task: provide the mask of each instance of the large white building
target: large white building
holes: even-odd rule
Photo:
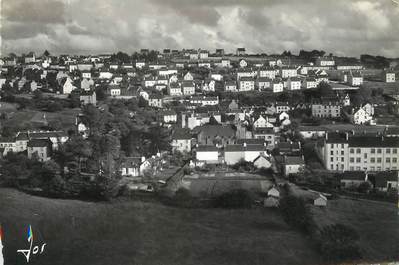
[[[323,144],[317,149],[322,159],[327,170],[342,171],[378,171],[395,170],[399,169],[398,157],[399,145],[399,137],[386,137],[379,135],[370,136],[366,135],[351,135],[348,133],[327,133]]]

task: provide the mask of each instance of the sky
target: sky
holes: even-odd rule
[[[189,48],[214,50],[218,48],[224,48],[226,52],[234,52],[237,47],[245,47],[248,52],[280,53],[287,49],[296,54],[302,49],[307,50],[320,49],[336,55],[357,56],[365,53],[390,57],[399,57],[399,0],[204,0],[1,0],[0,30],[1,34],[1,51],[3,55],[13,52],[18,54],[34,51],[40,54],[46,49],[53,54],[88,54],[111,53],[119,51],[130,53],[144,48],[161,50],[165,48],[176,49]]]

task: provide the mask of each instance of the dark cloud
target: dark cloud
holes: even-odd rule
[[[112,52],[116,49],[132,52],[141,48],[203,48],[213,50],[220,47],[232,52],[237,46],[245,46],[248,51],[274,53],[289,49],[293,52],[297,52],[301,49],[322,49],[328,52],[357,56],[364,52],[389,56],[399,56],[399,7],[387,0],[336,0],[332,1],[304,0],[299,3],[293,0],[115,0],[2,0],[3,7],[1,19],[3,51],[22,51],[46,48],[59,53]]]
[[[8,21],[29,23],[33,22],[46,24],[51,23],[63,23],[65,20],[64,12],[65,10],[65,6],[63,2],[52,0],[2,0],[2,16]]]
[[[185,6],[177,10],[179,15],[180,15],[187,19],[191,22],[194,23],[198,23],[209,26],[215,26],[220,18],[220,14],[214,9],[209,7],[189,7]]]

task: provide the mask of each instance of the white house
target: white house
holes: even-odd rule
[[[271,168],[272,164],[270,161],[270,158],[263,154],[260,154],[253,162],[254,166],[259,169],[262,168],[266,169]]]
[[[63,94],[69,94],[74,90],[77,88],[73,85],[73,82],[71,78],[67,77],[63,85],[62,90]]]
[[[280,76],[283,78],[296,77],[297,75],[297,69],[295,68],[281,68],[280,71]]]
[[[396,81],[396,79],[395,72],[391,71],[383,71],[383,75],[382,78],[384,82],[388,83],[392,83]]]
[[[261,78],[267,78],[273,80],[275,79],[276,75],[276,70],[271,68],[262,68],[264,69],[259,69],[258,72],[258,77]]]
[[[287,86],[288,90],[292,91],[295,90],[300,90],[301,88],[301,80],[299,78],[293,77],[289,77],[291,78],[288,78],[287,82]]]
[[[284,160],[284,172],[285,176],[289,176],[291,174],[296,174],[303,170],[305,166],[305,163],[303,157],[299,156],[286,156]]]
[[[184,75],[183,79],[186,81],[193,81],[194,79],[193,75],[189,72],[188,72]]]
[[[182,89],[179,83],[175,82],[177,83],[170,83],[168,87],[168,94],[171,96],[181,96],[182,94]]]
[[[82,78],[92,79],[91,78],[92,76],[90,71],[82,71]]]
[[[272,80],[266,77],[258,77],[257,82],[257,86],[260,91],[263,90],[265,90],[271,87]]]
[[[186,95],[194,95],[195,93],[195,86],[193,82],[194,81],[184,81],[182,85],[183,89],[183,94]]]
[[[278,93],[283,92],[284,88],[284,86],[283,82],[279,81],[273,81],[272,86],[273,93]]]
[[[255,88],[255,82],[253,78],[247,77],[242,77],[239,81],[239,90],[240,92],[245,91],[253,91]]]
[[[141,68],[145,67],[146,63],[143,61],[136,61],[135,63],[135,67],[138,69],[143,69]]]
[[[226,81],[225,84],[225,91],[228,92],[235,92],[239,91],[237,89],[237,85],[236,81],[232,80],[233,81]]]
[[[196,151],[196,158],[199,162],[200,161],[207,163],[217,163],[219,162],[218,153],[218,148],[214,146],[203,145],[201,146],[197,146]]]
[[[354,86],[359,86],[363,84],[363,76],[359,73],[361,72],[354,72],[350,71],[349,75],[347,76],[348,82],[349,85]]]
[[[215,91],[215,87],[216,83],[215,80],[210,80],[208,79],[204,81],[202,85],[202,90],[206,92],[213,92]]]

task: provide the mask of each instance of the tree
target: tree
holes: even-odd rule
[[[214,116],[211,116],[209,120],[209,123],[207,124],[212,125],[219,125],[219,124],[215,118]]]
[[[54,102],[51,102],[48,106],[47,110],[50,112],[57,112],[62,110],[63,108],[62,104],[61,103],[57,101],[52,101]]]
[[[318,86],[317,87],[318,92],[319,90],[320,97],[331,97],[335,96],[335,94],[332,88],[328,83],[324,82],[320,82]]]
[[[301,198],[296,197],[291,195],[281,198],[279,208],[282,214],[285,221],[292,226],[297,228],[303,232],[310,233],[314,227],[312,216],[310,210],[306,206],[305,201]]]
[[[361,183],[358,188],[358,192],[363,193],[369,193],[372,188],[372,184],[371,186],[370,182],[366,181],[366,182]]]
[[[320,232],[319,241],[320,246],[320,250],[324,257],[330,260],[337,261],[341,261],[359,259],[361,256],[359,248],[356,242],[359,240],[359,236],[355,230],[351,227],[340,224],[334,224],[323,228]]]
[[[238,190],[233,190],[222,194],[222,195],[216,197],[213,201],[213,206],[219,208],[250,208],[253,202],[253,200],[250,195],[248,191],[241,189],[236,189]]]

